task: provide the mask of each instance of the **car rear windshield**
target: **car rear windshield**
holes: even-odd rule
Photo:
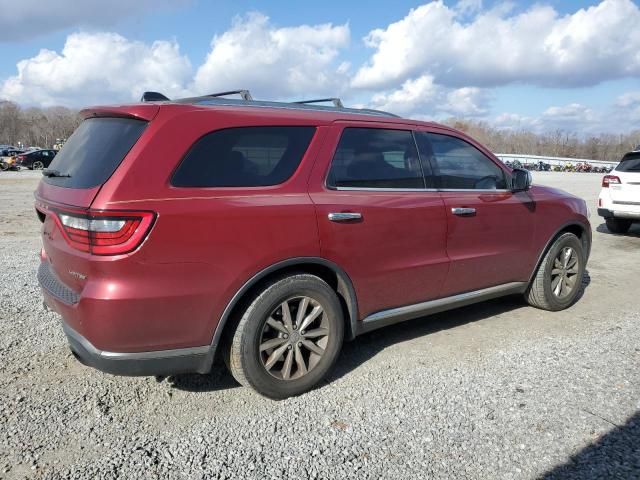
[[[83,121],[69,138],[48,168],[57,171],[61,175],[70,175],[44,177],[45,182],[58,186],[69,188],[90,188],[103,184],[110,177],[139,138],[148,122],[126,118],[92,118]]]
[[[640,172],[640,152],[636,153],[628,153],[630,154],[625,155],[619,164],[616,168],[617,171],[624,172]]]
[[[290,178],[300,163],[315,132],[315,127],[305,126],[262,126],[230,128],[211,132],[195,142],[181,163],[173,176],[171,184],[177,187],[248,187],[278,185]]]

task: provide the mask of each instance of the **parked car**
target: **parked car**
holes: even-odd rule
[[[16,162],[16,157],[24,151],[12,147],[0,150],[0,170],[15,170],[19,169]]]
[[[17,156],[17,166],[34,170],[40,170],[49,166],[53,160],[57,153],[57,151],[52,149],[42,149],[25,152]]]
[[[578,297],[592,240],[586,202],[565,192],[532,184],[529,171],[507,168],[489,150],[460,131],[434,123],[408,120],[383,112],[306,103],[285,103],[227,99],[215,95],[188,99],[91,108],[81,112],[85,119],[44,173],[36,193],[36,209],[43,224],[41,260],[38,277],[46,303],[60,314],[72,351],[84,364],[119,375],[158,375],[210,371],[219,355],[238,381],[273,399],[307,392],[327,374],[337,360],[343,341],[381,327],[504,295],[521,294],[530,305],[547,310],[567,309]]]
[[[640,149],[625,154],[619,164],[609,174],[604,176],[602,182],[602,187],[598,202],[598,214],[605,219],[607,228],[613,233],[621,234],[626,233],[634,222],[640,221]]]

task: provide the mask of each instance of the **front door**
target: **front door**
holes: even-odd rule
[[[430,161],[446,211],[448,229],[446,250],[451,262],[449,271],[441,295],[448,296],[512,282],[526,281],[531,272],[531,246],[535,230],[534,204],[527,192],[513,193],[510,189],[510,176],[494,159],[466,140],[447,133],[417,132],[416,137],[421,157]]]

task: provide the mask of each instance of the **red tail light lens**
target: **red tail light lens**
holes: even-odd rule
[[[79,250],[96,255],[118,255],[130,252],[138,248],[149,232],[156,215],[152,212],[110,211],[97,211],[79,212],[58,210],[55,215],[56,221],[69,245]]]
[[[621,182],[620,178],[616,176],[612,175],[606,175],[605,177],[604,175],[602,182],[602,186],[603,188],[607,188],[612,184],[620,184]]]

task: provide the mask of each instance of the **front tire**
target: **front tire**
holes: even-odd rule
[[[273,280],[253,299],[240,320],[231,338],[228,338],[225,359],[231,373],[238,382],[269,398],[280,399],[301,394],[311,389],[323,379],[333,366],[342,346],[344,327],[343,311],[337,295],[326,282],[313,275],[303,273]]]
[[[606,225],[609,231],[616,234],[622,234],[627,233],[631,226],[632,222],[631,220],[610,217],[605,219]]]
[[[557,311],[565,309],[574,303],[582,289],[582,281],[585,269],[586,260],[582,243],[578,237],[571,233],[564,233],[558,237],[549,249],[541,262],[525,296],[528,303],[533,306],[544,310]]]

